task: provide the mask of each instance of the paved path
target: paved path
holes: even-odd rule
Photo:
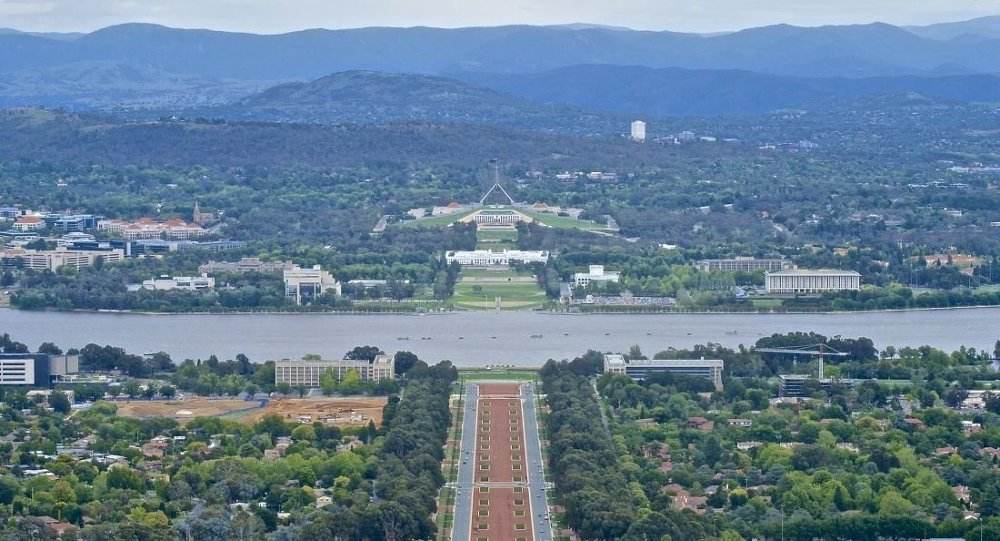
[[[552,540],[551,521],[545,517],[549,515],[543,463],[543,456],[541,447],[533,384],[523,384],[521,389],[524,412],[524,425],[528,471],[528,481],[530,500],[533,516],[535,541],[548,541]]]
[[[466,385],[458,478],[455,484],[457,489],[452,536],[453,541],[551,541],[552,537],[546,491],[533,384],[523,384],[471,383]]]
[[[451,540],[456,541],[464,541],[469,539],[471,528],[472,502],[474,478],[474,462],[476,430],[476,411],[478,403],[478,386],[469,382],[466,386],[463,408],[463,415],[457,483],[457,489],[452,533]]]

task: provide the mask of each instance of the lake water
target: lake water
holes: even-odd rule
[[[259,314],[243,315],[156,315],[89,313],[27,312],[0,308],[0,330],[33,348],[48,340],[65,349],[93,343],[118,345],[134,353],[165,351],[175,359],[204,358],[214,353],[224,360],[242,352],[255,361],[298,357],[313,352],[327,357],[340,356],[356,345],[377,345],[388,351],[411,350],[430,363],[447,358],[460,366],[481,366],[497,363],[538,366],[546,360],[572,358],[590,349],[623,352],[636,343],[648,354],[671,347],[685,347],[711,342],[729,346],[752,345],[759,337],[781,332],[812,331],[829,336],[872,337],[877,347],[930,345],[950,351],[962,345],[991,350],[1000,333],[1000,308],[846,314],[764,314],[568,315],[527,312],[469,312],[422,316],[408,315]]]

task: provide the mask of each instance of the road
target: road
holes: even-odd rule
[[[529,468],[528,481],[529,495],[533,517],[535,541],[548,541],[552,540],[551,522],[544,517],[549,516],[549,511],[544,473],[543,458],[541,447],[533,384],[523,384],[521,388],[522,401],[524,412],[524,425],[526,449],[526,458]]]
[[[545,480],[539,429],[533,384],[507,385],[511,392],[508,399],[496,398],[498,384],[485,384],[490,390],[484,394],[478,384],[470,383],[466,386],[463,413],[461,442],[452,537],[452,541],[464,541],[484,539],[491,541],[511,541],[515,539],[529,539],[533,541],[552,541],[552,536]],[[509,424],[516,426],[520,416],[519,436],[523,438],[522,457],[527,475],[522,477],[519,470],[510,471],[510,452],[493,441],[493,447],[485,454],[491,454],[494,464],[487,483],[477,480],[477,465],[482,462],[484,451],[476,449],[482,438],[495,439],[499,436],[480,433],[479,426],[482,416],[492,417],[495,429]],[[507,515],[513,508],[516,518],[517,497],[514,491],[517,486],[526,487],[528,494],[528,507],[531,518],[530,526],[525,523],[522,537],[510,529],[512,522]],[[481,514],[476,516],[477,532],[473,534],[473,514],[482,512],[477,506],[477,490],[478,486],[491,486],[488,498],[478,493],[478,503],[481,507],[485,498],[489,501],[489,518],[483,519]],[[515,403],[520,402],[519,415],[508,417],[505,413],[512,407],[502,405],[515,397]],[[493,539],[498,535],[512,537],[508,539]],[[485,530],[481,529],[486,521],[490,526]]]
[[[471,530],[472,501],[474,480],[474,459],[476,432],[476,412],[478,404],[478,386],[472,383],[468,383],[465,390],[459,464],[453,526],[451,540],[456,541],[469,540]]]

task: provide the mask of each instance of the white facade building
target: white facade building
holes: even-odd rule
[[[497,251],[487,250],[475,250],[473,251],[451,251],[446,253],[446,260],[449,264],[455,262],[463,266],[508,266],[511,262],[528,263],[547,263],[550,253],[546,251],[532,251],[510,250]]]
[[[626,360],[621,354],[605,354],[604,359],[604,373],[624,375],[638,381],[643,380],[650,376],[658,373],[667,372],[705,378],[711,381],[716,390],[723,390],[723,384],[722,377],[724,369],[724,361],[716,359],[644,359]]]
[[[793,270],[796,266],[790,261],[779,258],[772,258],[760,259],[752,257],[739,256],[731,259],[707,259],[698,261],[694,266],[699,270],[703,272],[755,272],[759,271],[774,272],[786,270]]]
[[[837,291],[855,291],[860,289],[861,275],[855,271],[831,270],[827,269],[811,270],[801,269],[765,273],[765,285],[768,294],[776,294],[819,293]]]
[[[83,268],[92,266],[99,260],[108,263],[121,262],[125,257],[124,251],[119,249],[95,251],[69,250],[64,247],[60,247],[55,250],[35,250],[13,249],[0,252],[0,258],[19,260],[24,269],[56,271],[64,265],[78,270]]]
[[[638,142],[645,142],[646,138],[646,123],[640,120],[636,120],[631,123],[630,137],[633,141]]]
[[[300,385],[310,388],[316,388],[320,387],[321,376],[329,369],[339,382],[352,370],[357,371],[362,381],[376,382],[395,378],[393,356],[379,354],[373,361],[363,360],[323,360],[319,359],[299,360],[283,359],[275,362],[275,384],[286,383],[294,387]]]
[[[0,385],[34,385],[36,382],[35,367],[36,359],[28,356],[17,358],[0,358]]]
[[[215,285],[215,279],[206,275],[195,277],[173,277],[163,276],[149,280],[145,280],[142,285],[142,288],[147,290],[162,291],[176,290],[199,291],[214,289]]]
[[[296,304],[302,304],[303,300],[311,299],[322,295],[328,291],[332,291],[338,296],[342,294],[342,285],[327,271],[322,270],[321,265],[316,265],[311,268],[305,268],[294,266],[283,271],[283,278],[285,286],[286,297],[295,299]]]
[[[578,287],[585,287],[594,282],[604,283],[609,282],[619,283],[620,279],[620,273],[616,271],[605,271],[604,265],[590,265],[588,273],[574,273],[574,284]]]

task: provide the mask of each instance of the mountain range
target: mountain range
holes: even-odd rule
[[[332,30],[320,29],[273,35],[180,29],[144,24],[124,24],[85,34],[47,34],[0,30],[0,106],[38,106],[104,110],[198,111],[239,119],[309,122],[476,122],[518,118],[525,124],[556,115],[563,124],[588,114],[613,112],[651,116],[752,113],[879,93],[916,92],[940,98],[970,101],[998,101],[996,73],[1000,73],[1000,16],[913,28],[882,24],[812,27],[778,25],[710,35],[642,31],[593,25],[515,26],[446,29],[421,27]]]

